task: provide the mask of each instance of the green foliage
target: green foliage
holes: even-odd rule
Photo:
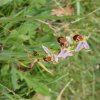
[[[23,76],[23,73],[19,72],[18,73],[19,77],[20,75],[21,80],[25,80],[25,81],[27,84],[30,90],[32,88],[37,92],[39,92],[45,95],[48,95],[49,94],[49,90],[45,85],[38,81],[37,77],[32,77],[34,76],[29,75],[26,73],[25,72]]]
[[[12,1],[13,0],[0,0],[0,6],[2,6]]]
[[[51,100],[56,100],[60,92],[66,84],[72,79],[74,79],[68,87],[67,87],[62,95],[62,100],[99,100],[100,88],[100,60],[99,62],[100,55],[99,50],[100,52],[100,34],[99,36],[100,28],[99,18],[100,16],[100,0],[86,0],[87,1],[81,0],[57,0],[63,8],[64,7],[70,5],[75,9],[73,16],[51,16],[51,10],[56,8],[54,0],[0,0],[0,100],[32,100],[35,94],[39,93],[43,95],[49,95],[51,98]],[[67,58],[63,62],[62,60],[57,64],[53,64],[50,62],[44,62],[42,58],[46,55],[41,46],[44,45],[51,49],[51,51],[55,53],[58,52],[60,47],[56,37],[61,36],[69,35],[77,31],[87,36],[91,34],[90,38],[88,40],[90,47],[90,51],[83,50],[72,57]],[[38,54],[33,54],[35,50]],[[61,27],[65,25],[67,27]],[[66,28],[68,31],[64,31]]]

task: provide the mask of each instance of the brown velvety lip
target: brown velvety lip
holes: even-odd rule
[[[73,40],[76,41],[82,41],[83,40],[83,36],[78,34],[77,34],[73,36]]]
[[[44,57],[43,60],[46,61],[46,62],[51,61],[51,57],[49,55],[48,57]]]

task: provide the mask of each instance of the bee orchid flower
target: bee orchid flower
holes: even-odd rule
[[[70,45],[72,42],[71,38],[68,36],[64,37],[58,37],[57,41],[58,39],[58,43],[60,43],[61,48],[66,48],[70,47]]]
[[[82,42],[84,41],[80,42],[79,42],[75,50],[75,51],[79,51],[84,48],[87,49],[89,49],[89,46],[87,42],[86,41]]]
[[[74,35],[73,40],[76,40],[74,41],[78,42],[78,44],[75,50],[75,51],[79,51],[84,48],[87,49],[89,49],[89,44],[87,42],[87,37],[85,36],[80,35],[76,34],[78,35]]]
[[[53,61],[54,63],[58,63],[58,54],[54,54],[50,52],[50,50],[46,47],[42,45],[42,47],[47,54],[47,55],[48,56],[44,57],[44,61],[48,61],[46,62],[50,61]]]

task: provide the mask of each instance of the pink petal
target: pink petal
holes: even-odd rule
[[[67,50],[62,49],[60,53],[59,52],[58,57],[65,58],[68,56],[72,56],[72,53],[67,51]]]
[[[89,46],[87,42],[84,42],[83,44],[85,49],[89,49]]]
[[[72,56],[74,55],[70,52],[68,52],[68,56]]]
[[[72,56],[72,53],[71,52],[67,52],[61,57],[64,58],[65,58],[69,56]]]
[[[46,47],[42,45],[42,47],[47,54],[50,55],[51,55],[51,54],[50,50]]]
[[[66,50],[62,49],[61,50],[61,51],[58,55],[58,57],[62,57],[66,52]]]
[[[80,51],[83,47],[83,42],[79,42],[75,50],[76,51]]]

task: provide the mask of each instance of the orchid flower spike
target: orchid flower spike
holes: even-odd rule
[[[74,39],[77,43],[78,41],[78,44],[75,50],[75,51],[79,51],[84,48],[87,49],[89,49],[89,46],[87,42],[87,37],[82,35],[77,34],[73,36],[73,41]]]
[[[46,47],[42,45],[42,47],[47,54],[47,55],[48,56],[44,57],[44,61],[48,61],[46,62],[51,61],[55,63],[58,63],[58,55],[56,54],[51,53],[49,49]]]

